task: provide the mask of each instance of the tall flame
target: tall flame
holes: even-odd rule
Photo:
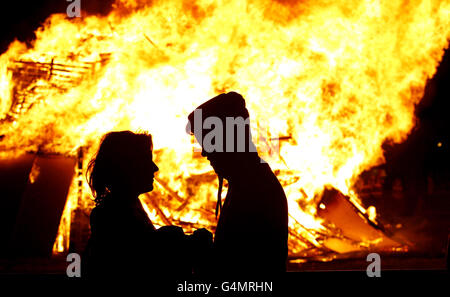
[[[382,143],[386,141],[401,142],[415,125],[414,108],[422,97],[427,79],[433,76],[450,38],[450,1],[429,0],[403,1],[398,0],[332,1],[253,1],[235,0],[159,1],[117,0],[110,15],[69,19],[63,14],[51,15],[37,32],[31,48],[15,40],[0,58],[0,118],[6,118],[0,125],[0,134],[6,135],[0,142],[0,152],[4,157],[30,151],[54,152],[75,155],[80,147],[89,147],[88,156],[94,153],[101,135],[111,130],[147,130],[153,134],[157,163],[160,169],[155,193],[142,198],[152,219],[164,223],[164,217],[205,226],[214,225],[213,208],[215,181],[206,162],[193,157],[191,139],[184,132],[187,114],[205,100],[221,92],[234,90],[242,94],[246,99],[258,148],[282,179],[288,197],[292,229],[296,221],[305,228],[322,229],[321,221],[316,216],[316,197],[328,184],[357,199],[351,190],[355,180],[362,171],[383,162]],[[20,116],[11,116],[11,106],[17,105],[17,83],[10,71],[12,63],[27,61],[83,69],[62,88],[64,76],[33,80],[27,87],[31,91],[27,100],[34,103]],[[171,196],[159,212],[152,207],[157,195]],[[267,144],[279,146],[279,154],[267,154]],[[313,236],[296,230],[312,244],[318,244]],[[297,251],[305,247],[295,237],[293,245]],[[76,191],[72,190],[68,204],[74,206]]]

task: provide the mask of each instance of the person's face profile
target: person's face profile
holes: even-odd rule
[[[136,160],[137,164],[136,165],[135,176],[134,176],[136,183],[136,187],[139,194],[149,192],[153,190],[153,186],[154,178],[155,174],[159,169],[153,160],[153,152],[150,150],[143,152],[142,157]]]
[[[229,154],[221,152],[208,152],[204,149],[202,149],[202,153],[201,154],[202,156],[207,158],[214,170],[217,174],[222,176],[226,178],[229,174],[228,173],[229,169],[227,169],[231,166],[229,158]]]
[[[215,156],[216,154],[214,152],[210,153],[206,152],[206,151],[203,147],[202,150],[201,154],[202,156],[207,158],[207,159],[210,163],[211,167],[212,166],[216,173],[218,173],[217,170],[218,170],[217,165],[217,159],[219,159]]]

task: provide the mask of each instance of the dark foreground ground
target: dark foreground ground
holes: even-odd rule
[[[403,296],[408,292],[421,292],[425,289],[428,296],[448,296],[448,289],[450,285],[450,275],[446,266],[446,258],[417,253],[405,253],[401,254],[381,254],[381,277],[368,277],[366,270],[369,264],[365,258],[355,258],[339,259],[328,262],[320,262],[310,261],[301,264],[293,263],[288,264],[288,272],[282,275],[272,276],[252,276],[198,277],[169,279],[156,276],[139,279],[131,279],[123,275],[115,279],[97,280],[88,280],[81,278],[69,278],[66,274],[67,263],[64,257],[54,257],[50,259],[18,259],[13,262],[5,260],[1,261],[0,285],[4,288],[9,286],[16,290],[30,292],[44,291],[45,292],[71,289],[80,293],[95,292],[100,293],[113,292],[119,289],[128,291],[127,296],[140,295],[147,290],[149,296],[298,296],[308,294],[323,296],[330,294],[334,296],[337,292],[352,296],[374,291],[384,294],[397,292]],[[189,285],[209,285],[211,289],[207,293],[202,286],[195,291],[189,291]],[[261,289],[261,284],[266,284],[269,288]],[[259,285],[251,290],[251,283]]]
[[[406,292],[426,289],[427,296],[447,296],[450,285],[450,276],[447,265],[448,236],[450,232],[450,198],[448,194],[430,199],[419,205],[413,215],[393,215],[385,217],[383,223],[392,238],[409,243],[411,249],[407,252],[380,252],[381,262],[381,278],[368,277],[366,270],[370,263],[366,261],[367,252],[339,255],[333,261],[325,262],[308,259],[304,262],[292,261],[288,264],[288,273],[279,276],[269,277],[243,276],[239,277],[233,276],[209,278],[164,279],[157,276],[137,280],[133,279],[133,286],[130,287],[126,274],[113,281],[99,282],[95,281],[95,285],[110,289],[122,283],[126,283],[125,288],[141,288],[149,291],[148,296],[178,295],[201,296],[209,295],[230,296],[297,296],[304,295],[305,291],[322,296],[326,293],[344,292],[348,295],[359,295],[376,290],[384,294],[391,293],[395,290],[404,296]],[[53,288],[55,283],[67,287],[84,289],[85,279],[69,278],[66,274],[67,263],[65,255],[56,255],[49,258],[30,258],[0,259],[0,285],[11,285],[15,288],[35,289],[25,284],[31,283]],[[204,291],[188,292],[189,284],[211,284],[211,289],[208,293]],[[251,282],[271,285],[271,290],[248,291]],[[244,292],[237,289],[247,288]],[[88,281],[89,287],[94,282]]]
[[[440,197],[429,201],[418,208],[413,216],[401,216],[389,217],[383,221],[387,231],[393,238],[409,243],[411,249],[407,252],[380,252],[382,271],[447,271],[446,261],[450,228],[450,197]],[[67,264],[65,255],[55,255],[48,258],[18,258],[12,259],[0,258],[0,277],[11,276],[65,276]],[[336,259],[328,262],[317,261],[309,259],[302,263],[294,261],[289,262],[287,270],[292,273],[303,272],[361,271],[365,271],[369,263],[366,260],[367,252],[360,252],[351,254],[338,255]]]

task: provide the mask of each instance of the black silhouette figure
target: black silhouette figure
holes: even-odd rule
[[[219,197],[223,178],[228,181],[229,187],[216,229],[214,241],[214,272],[221,274],[249,273],[266,274],[277,273],[286,271],[288,227],[288,210],[286,197],[283,189],[270,167],[258,155],[252,141],[249,124],[231,126],[226,124],[227,120],[249,119],[248,111],[245,106],[245,101],[241,95],[233,91],[213,98],[201,105],[189,115],[188,132],[193,133],[202,146],[202,156],[207,157],[219,178]],[[211,122],[217,122],[217,118],[221,120],[223,125],[210,125]],[[221,201],[218,197],[216,212],[221,208]],[[195,119],[197,110],[197,116],[201,109],[201,121]],[[217,134],[214,143],[209,132]],[[210,117],[216,117],[215,121],[204,122]],[[222,129],[221,133],[217,133],[217,126]]]
[[[198,250],[199,246],[208,244],[208,239],[202,231],[197,231],[193,236],[187,237],[181,228],[174,226],[167,226],[155,229],[139,201],[138,196],[153,189],[153,183],[154,175],[159,169],[152,159],[152,137],[148,134],[136,134],[128,131],[106,133],[102,141],[96,157],[90,162],[88,170],[89,174],[88,181],[95,198],[96,206],[92,211],[90,216],[91,234],[83,259],[84,266],[82,275],[94,278],[98,277],[123,276],[127,277],[144,276],[152,274],[163,276],[171,276],[188,274],[192,272],[193,258],[190,253],[194,246]]]

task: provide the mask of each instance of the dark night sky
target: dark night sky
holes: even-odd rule
[[[394,160],[394,164],[405,165],[406,168],[414,166],[420,171],[426,170],[445,171],[448,178],[450,165],[450,140],[448,127],[450,127],[450,110],[449,106],[450,92],[450,51],[447,50],[435,76],[428,82],[424,98],[416,110],[419,121],[414,131],[405,143],[391,147],[387,146],[387,160]],[[8,5],[3,7],[0,11],[1,16],[0,20],[2,29],[0,33],[0,52],[4,52],[11,41],[16,38],[22,41],[29,41],[33,39],[36,28],[52,13],[65,12],[69,2],[61,0],[23,1],[7,1]],[[106,14],[111,7],[113,0],[102,1],[98,0],[81,0],[83,10],[91,14]],[[441,147],[436,146],[438,142],[442,143]]]
[[[32,40],[34,36],[34,32],[45,19],[50,15],[54,13],[65,13],[67,6],[71,3],[64,0],[45,0],[23,1],[12,0],[8,1],[8,5],[1,8],[0,11],[1,17],[0,22],[2,29],[0,35],[0,52],[5,51],[8,45],[15,37],[22,41],[27,41]],[[114,0],[81,0],[81,6],[83,10],[90,14],[104,14],[108,12]]]

